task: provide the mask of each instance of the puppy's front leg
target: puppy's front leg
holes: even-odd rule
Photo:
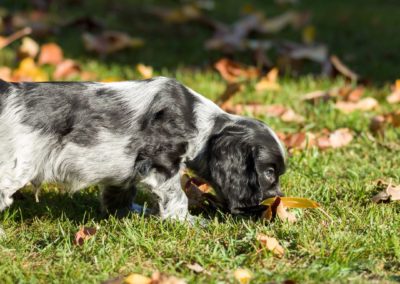
[[[169,179],[162,182],[157,182],[157,174],[153,173],[148,177],[143,182],[151,186],[153,191],[159,198],[159,205],[161,218],[165,219],[169,218],[183,221],[185,220],[193,223],[195,218],[189,214],[188,209],[188,199],[184,192],[181,188],[180,177],[179,173],[177,173]]]

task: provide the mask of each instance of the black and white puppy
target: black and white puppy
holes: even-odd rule
[[[279,177],[285,170],[285,154],[281,142],[270,128],[259,121],[226,113],[211,101],[172,79],[159,77],[148,80],[108,83],[78,82],[10,83],[0,80],[0,212],[12,203],[12,194],[30,182],[38,188],[43,181],[59,182],[65,184],[73,192],[97,183],[101,187],[104,208],[109,212],[129,207],[135,195],[135,183],[146,183],[159,198],[160,213],[162,218],[190,219],[188,212],[188,200],[181,188],[180,181],[181,170],[188,167],[212,185],[228,210],[234,214],[243,212],[258,205],[264,199],[281,194],[279,187]]]

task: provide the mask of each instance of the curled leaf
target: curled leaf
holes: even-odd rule
[[[276,238],[267,236],[267,235],[262,234],[258,234],[257,237],[257,239],[263,247],[272,252],[275,256],[280,257],[280,258],[284,256],[284,248],[281,246]]]

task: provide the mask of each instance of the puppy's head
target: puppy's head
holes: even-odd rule
[[[247,214],[256,215],[266,208],[259,206],[260,202],[268,198],[283,195],[279,186],[279,177],[285,172],[285,153],[282,145],[274,132],[260,121],[249,119],[241,119],[232,124],[222,128],[222,130],[211,137],[208,147],[209,153],[208,157],[209,181],[215,189],[218,195],[224,202],[228,210],[234,214]]]

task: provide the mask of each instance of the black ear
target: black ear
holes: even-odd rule
[[[258,185],[258,180],[254,162],[255,149],[250,144],[248,138],[248,134],[246,130],[237,126],[231,126],[225,128],[219,133],[210,138],[209,145],[209,161],[208,165],[210,178],[220,198],[222,198],[232,213],[239,213],[237,208],[242,208],[247,206],[254,205],[252,200],[257,199]]]

